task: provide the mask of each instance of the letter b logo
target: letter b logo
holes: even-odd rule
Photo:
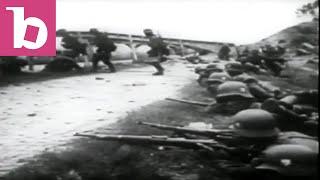
[[[55,0],[33,0],[29,1],[13,0],[1,0],[5,3],[0,5],[0,56],[54,56],[56,52],[55,37]]]

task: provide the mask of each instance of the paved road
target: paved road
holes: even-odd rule
[[[72,139],[75,132],[95,129],[115,122],[122,117],[128,112],[155,101],[161,100],[168,96],[174,96],[179,89],[195,78],[192,69],[188,68],[187,65],[177,62],[172,62],[165,65],[168,69],[165,76],[151,76],[150,74],[154,71],[152,67],[134,68],[124,70],[115,74],[92,74],[87,76],[71,77],[34,83],[11,85],[7,87],[0,87],[0,175],[22,164],[33,156],[47,150],[62,148]]]

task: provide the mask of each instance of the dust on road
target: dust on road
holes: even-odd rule
[[[178,90],[195,78],[191,68],[179,62],[170,62],[165,65],[167,69],[165,76],[150,76],[153,71],[153,67],[133,68],[124,70],[114,74],[92,74],[85,76],[71,77],[34,83],[12,85],[5,87],[0,87],[0,164],[0,174],[3,174],[16,167],[23,164],[29,158],[44,151],[60,148],[65,148],[67,143],[74,138],[72,135],[78,131],[85,131],[107,126],[107,125],[115,122],[120,118],[125,116],[127,112],[138,109],[140,107],[169,96],[174,96]]]

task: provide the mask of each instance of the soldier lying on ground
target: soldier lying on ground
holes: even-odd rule
[[[54,60],[48,63],[45,67],[44,71],[57,72],[66,72],[74,70],[79,71],[83,70],[82,69],[75,61],[75,60],[69,57],[65,56],[56,56]]]
[[[272,88],[265,85],[263,85],[255,78],[254,77],[244,73],[237,76],[233,77],[233,80],[238,81],[245,83],[248,87],[251,94],[260,102],[262,102],[267,99],[272,97],[277,99],[281,96],[281,92],[279,88]]]
[[[183,100],[171,98],[166,98],[166,100],[172,101],[205,107],[205,111],[209,113],[233,114],[245,109],[260,107],[261,104],[257,102],[250,92],[246,84],[243,83],[238,81],[227,81],[217,86],[215,99],[217,100],[212,103],[209,103],[193,101]],[[210,87],[213,88],[215,87]]]
[[[318,90],[311,90],[305,91],[297,92],[291,95],[289,95],[279,100],[272,98],[268,99],[262,104],[261,108],[266,110],[272,113],[276,114],[280,126],[284,129],[295,129],[305,127],[305,130],[309,130],[309,133],[313,134],[317,133],[318,123]]]
[[[199,74],[199,76],[197,80],[197,82],[198,82],[200,86],[207,87],[207,82],[208,78],[212,73],[217,72],[223,72],[224,70],[224,69],[223,65],[222,65],[218,63],[212,63],[208,65],[204,68],[197,68],[195,69],[195,73]]]
[[[223,83],[227,81],[230,81],[231,79],[231,78],[228,73],[224,72],[215,72],[213,73],[209,76],[209,77],[207,81],[207,89],[212,95],[216,95],[218,86]]]
[[[264,54],[258,52],[260,51],[256,50],[252,50],[247,57],[242,56],[236,60],[242,63],[241,64],[245,65],[248,68],[246,69],[251,69],[254,71],[256,71],[260,69],[263,69],[271,71],[274,75],[279,76],[281,72],[284,67],[286,60],[278,56],[269,56],[270,53]]]
[[[216,103],[209,105],[206,109],[207,112],[212,113],[210,112],[216,113],[229,114],[233,114],[245,109],[251,108],[255,106],[256,101],[254,97],[250,92],[246,84],[236,81],[227,81],[218,86],[216,96]]]
[[[255,158],[249,163],[242,163],[224,160],[220,161],[214,161],[216,167],[220,169],[228,174],[235,179],[244,180],[250,179],[273,180],[299,180],[303,179],[308,180],[314,180],[318,179],[317,165],[318,153],[311,150],[305,146],[299,145],[283,144],[285,145],[279,145],[271,146],[264,150],[260,155]]]
[[[99,140],[110,141],[119,141],[136,145],[141,144],[169,146],[175,146],[189,148],[201,148],[213,153],[214,157],[218,157],[215,149],[219,149],[227,152],[226,156],[219,156],[219,159],[213,160],[213,164],[222,167],[227,167],[230,172],[235,172],[243,174],[250,172],[256,172],[261,169],[273,170],[286,177],[292,175],[296,176],[313,177],[315,172],[316,164],[315,165],[318,153],[318,140],[303,134],[294,132],[280,132],[276,125],[276,122],[271,113],[258,109],[241,111],[231,118],[230,131],[216,130],[208,130],[204,129],[202,134],[200,129],[185,129],[177,127],[179,133],[193,134],[205,136],[208,135],[211,139],[198,139],[193,137],[192,139],[181,138],[171,138],[163,136],[140,136],[118,135],[107,135],[103,136],[76,134],[78,136],[88,137]],[[142,124],[168,130],[174,130],[175,128],[159,125],[155,125],[147,123],[139,123]],[[225,162],[218,164],[220,159],[228,160],[229,164]],[[297,168],[294,174],[287,173],[295,168]],[[277,169],[272,168],[277,167]]]

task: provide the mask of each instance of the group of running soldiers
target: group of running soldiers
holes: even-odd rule
[[[99,60],[109,67],[110,72],[116,72],[116,69],[114,65],[111,61],[111,53],[115,51],[117,47],[116,46],[113,41],[109,38],[107,33],[100,32],[96,29],[91,29],[89,33],[94,36],[92,39],[86,42],[81,42],[79,37],[73,36],[68,32],[64,30],[60,31],[59,35],[63,37],[62,40],[62,45],[65,49],[70,50],[68,54],[62,58],[58,58],[47,66],[47,69],[60,71],[64,69],[81,69],[79,65],[73,60],[81,55],[86,55],[92,62],[92,71],[95,72],[97,71]],[[169,51],[167,47],[162,38],[154,34],[151,29],[145,29],[144,32],[145,35],[148,40],[148,45],[151,49],[147,52],[149,59],[144,62],[153,66],[156,68],[157,72],[152,75],[164,75],[164,69],[160,63],[167,60],[166,55],[169,55]],[[96,47],[96,50],[93,48]]]

